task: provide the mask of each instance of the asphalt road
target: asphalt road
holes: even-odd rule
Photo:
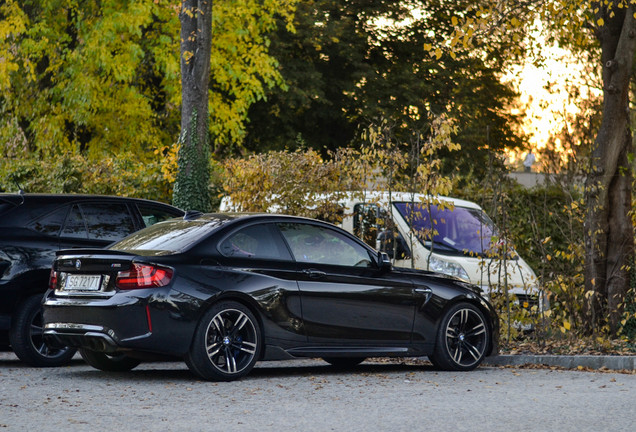
[[[337,372],[319,360],[261,363],[243,380],[230,383],[198,382],[183,363],[145,363],[129,373],[115,374],[96,371],[77,359],[68,367],[49,369],[30,368],[20,363],[12,353],[0,353],[0,431],[134,431],[405,431],[632,431],[636,429],[636,375],[577,371],[483,367],[469,373],[438,372],[422,362],[395,363],[366,362],[353,372]]]

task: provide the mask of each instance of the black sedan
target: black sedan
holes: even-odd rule
[[[130,370],[145,359],[163,356],[182,358],[193,373],[206,380],[235,380],[247,374],[258,360],[278,360],[317,356],[338,367],[352,367],[368,357],[428,356],[434,365],[444,370],[472,370],[497,348],[498,321],[495,311],[474,286],[439,274],[393,267],[385,254],[378,253],[352,235],[332,225],[314,220],[280,215],[188,214],[182,219],[173,219],[148,227],[103,250],[66,250],[57,254],[44,304],[45,338],[51,346],[77,346],[86,362],[98,369],[112,371]]]

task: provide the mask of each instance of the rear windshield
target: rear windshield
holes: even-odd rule
[[[158,223],[135,233],[110,246],[109,249],[131,252],[141,255],[164,255],[181,252],[193,246],[227,220],[204,219],[200,220],[188,221],[181,219],[173,219],[167,221]]]

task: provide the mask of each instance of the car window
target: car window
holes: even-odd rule
[[[321,264],[348,266],[361,266],[366,267],[371,265],[371,260],[367,249],[346,236],[332,229],[309,224],[295,223],[280,223],[279,227],[293,254],[296,261]]]
[[[243,228],[232,234],[220,243],[219,250],[225,257],[236,257],[260,259],[292,260],[291,256],[288,251],[277,232],[276,227],[272,224],[257,224]]]
[[[144,255],[162,255],[180,252],[188,249],[207,237],[210,233],[232,219],[212,218],[195,220],[173,219],[159,223],[143,229],[111,246],[109,248],[115,250],[130,251]]]
[[[156,223],[172,218],[180,216],[175,213],[171,213],[163,209],[154,206],[143,204],[137,204],[137,207],[142,217],[144,223],[146,227],[153,225]]]
[[[69,206],[64,206],[30,223],[28,227],[46,235],[56,236],[58,235],[63,224],[69,209]]]
[[[73,238],[80,238],[87,239],[88,235],[85,222],[82,213],[77,205],[73,205],[69,214],[65,222],[64,227],[62,231],[62,237]]]
[[[89,238],[100,240],[115,241],[120,239],[135,231],[134,222],[126,204],[114,203],[84,203],[80,206],[85,217],[88,228]]]

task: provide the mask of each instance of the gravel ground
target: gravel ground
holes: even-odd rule
[[[77,359],[68,367],[49,369],[30,368],[20,363],[12,353],[0,353],[0,431],[185,431],[419,431],[428,429],[462,431],[485,430],[496,431],[633,431],[636,427],[636,375],[593,372],[483,367],[469,373],[437,372],[428,365],[366,362],[353,372],[337,372],[319,360],[259,363],[249,376],[238,382],[216,383],[197,381],[182,362],[145,363],[129,373],[116,374],[96,371]]]

